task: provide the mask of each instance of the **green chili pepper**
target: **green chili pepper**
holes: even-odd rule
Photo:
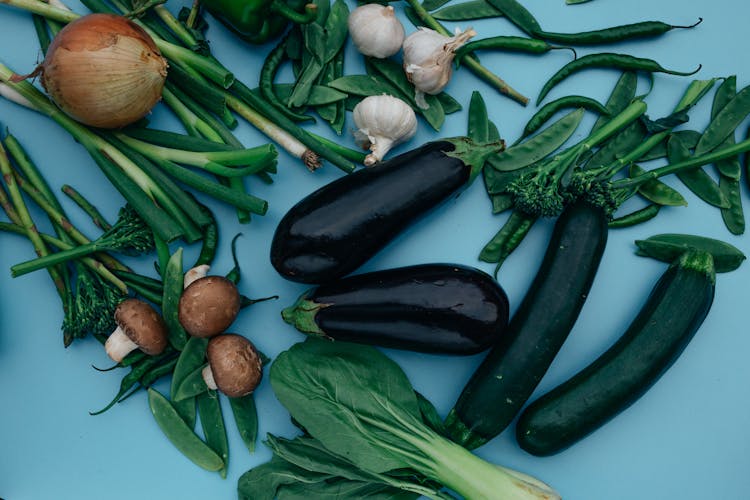
[[[277,73],[281,65],[287,57],[287,52],[286,47],[291,35],[291,31],[277,46],[273,48],[266,58],[260,72],[259,87],[262,96],[273,106],[290,119],[296,121],[315,121],[314,118],[306,114],[296,112],[287,107],[279,98],[274,91],[273,84]]]
[[[456,52],[456,61],[460,61],[464,56],[478,50],[502,50],[510,52],[518,52],[534,54],[543,54],[553,50],[563,49],[572,51],[574,57],[578,57],[576,51],[571,47],[558,46],[552,45],[543,40],[514,36],[496,36],[470,42],[459,48]]]
[[[200,3],[207,8],[210,12],[245,41],[255,44],[261,44],[278,36],[283,32],[289,21],[299,24],[309,23],[315,20],[317,16],[317,8],[314,4],[308,3],[303,5],[300,0],[204,0]]]
[[[485,246],[479,255],[479,259],[486,262],[496,263],[495,275],[505,260],[520,244],[526,236],[535,222],[537,217],[526,214],[518,210],[513,210],[503,226],[500,230]]]
[[[538,97],[538,102],[542,101],[550,91],[555,86],[573,74],[588,68],[616,68],[624,70],[636,70],[645,71],[653,73],[658,72],[681,76],[688,76],[694,74],[701,69],[700,65],[695,70],[688,72],[684,72],[667,69],[663,67],[657,62],[651,59],[635,57],[627,54],[609,53],[597,53],[586,55],[568,63],[555,73],[544,85]]]
[[[647,221],[653,219],[657,215],[661,208],[661,205],[655,204],[650,204],[650,205],[625,215],[612,220],[608,224],[608,228],[624,228],[633,226]]]
[[[559,111],[563,109],[576,108],[584,108],[602,115],[609,115],[609,110],[599,102],[591,98],[577,95],[571,95],[562,97],[546,104],[539,109],[526,124],[521,138],[524,138],[532,134],[542,127],[547,121]]]
[[[700,24],[704,20],[700,17],[697,22],[691,25],[683,26],[673,25],[659,21],[646,21],[612,27],[604,29],[575,33],[555,33],[542,31],[535,33],[536,37],[553,42],[577,45],[589,45],[606,44],[639,38],[646,38],[658,36],[674,29],[687,29],[692,28]]]

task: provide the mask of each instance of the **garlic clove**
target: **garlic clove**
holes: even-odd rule
[[[475,36],[476,32],[470,28],[463,32],[457,30],[455,36],[451,37],[442,35],[428,28],[421,28],[404,39],[403,47],[403,67],[408,79],[415,87],[415,100],[420,108],[425,109],[429,107],[424,98],[424,94],[436,95],[443,91],[452,76],[452,64],[456,50],[468,42],[468,40]]]
[[[405,32],[402,23],[395,17],[394,7],[375,4],[366,4],[358,7],[351,12],[347,22],[351,38],[358,51],[364,55],[379,58],[386,58],[395,54],[400,50],[405,36]]]
[[[353,110],[353,118],[358,130],[354,132],[355,140],[364,148],[372,150],[363,163],[367,166],[371,166],[381,161],[390,149],[396,145],[409,139],[415,135],[417,128],[416,116],[412,108],[402,100],[388,95],[380,95],[378,96],[370,96],[362,100]]]

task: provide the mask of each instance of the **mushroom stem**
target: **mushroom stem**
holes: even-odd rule
[[[203,379],[209,389],[217,391],[218,387],[214,378],[212,369],[209,363],[202,369],[202,373]]]
[[[187,288],[190,284],[199,279],[205,277],[210,269],[210,265],[206,264],[201,265],[197,266],[190,269],[184,274],[183,288]]]
[[[105,343],[105,351],[111,359],[118,363],[129,353],[139,347],[138,345],[131,340],[125,333],[122,328],[118,326],[107,339]]]

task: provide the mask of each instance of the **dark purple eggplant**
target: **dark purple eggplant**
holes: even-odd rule
[[[502,149],[502,143],[478,146],[463,138],[433,142],[384,162],[338,179],[315,191],[291,208],[278,225],[272,241],[271,261],[276,270],[287,279],[305,283],[323,283],[345,276],[358,268],[413,222],[470,183],[481,169],[485,157]]]
[[[425,264],[368,273],[347,277],[309,290],[293,305],[283,310],[283,319],[304,333],[326,337],[335,340],[368,344],[430,353],[471,354],[480,352],[495,344],[506,328],[509,310],[507,297],[503,289],[491,276],[474,268],[452,264]]]

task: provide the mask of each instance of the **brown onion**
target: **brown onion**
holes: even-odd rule
[[[41,72],[41,81],[48,94],[63,111],[74,119],[87,125],[104,128],[120,128],[145,117],[160,99],[167,72],[167,64],[151,37],[140,27],[125,17],[108,14],[90,14],[73,21],[62,29],[49,46],[46,57],[37,72]]]

